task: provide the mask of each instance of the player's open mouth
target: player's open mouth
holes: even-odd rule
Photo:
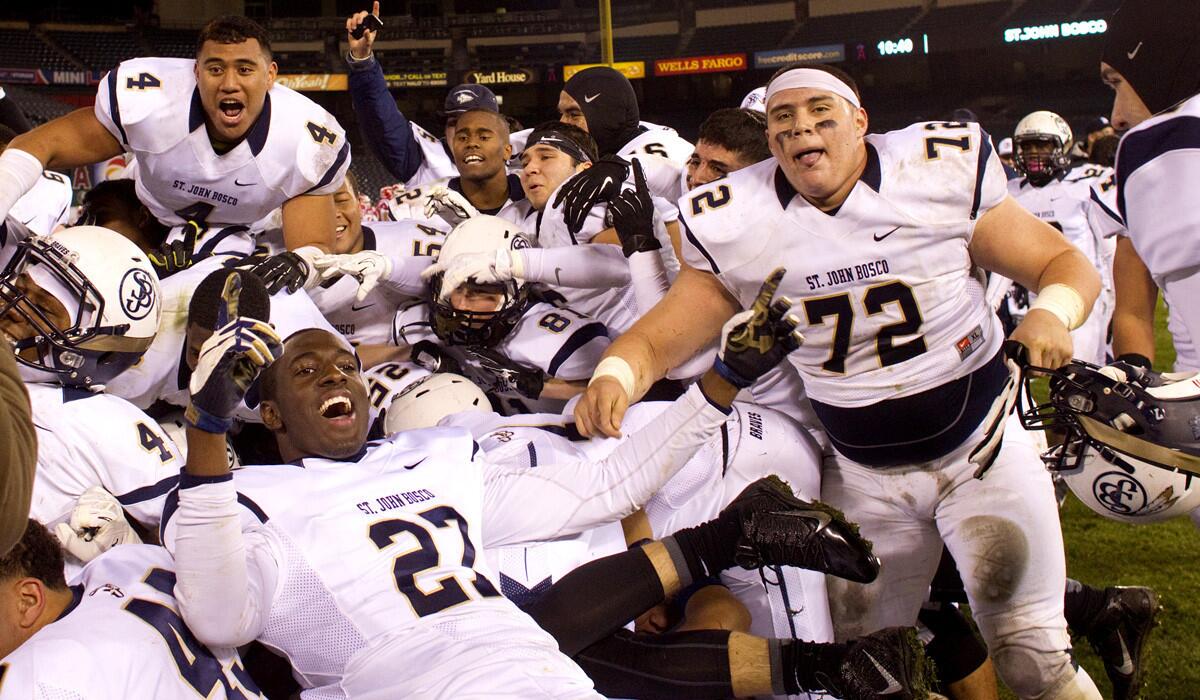
[[[340,393],[326,399],[321,405],[319,412],[322,417],[340,427],[352,425],[356,416],[349,394]]]
[[[228,124],[233,125],[239,122],[244,112],[244,104],[238,100],[228,99],[222,99],[218,104],[219,110],[224,118],[223,121]]]
[[[347,228],[347,224],[343,224],[335,227],[335,237],[340,238],[345,232]]]
[[[476,154],[468,155],[463,159],[464,163],[482,163],[485,159],[481,156]]]
[[[795,160],[805,167],[810,167],[814,166],[825,152],[824,149],[809,149],[798,152],[794,157]]]

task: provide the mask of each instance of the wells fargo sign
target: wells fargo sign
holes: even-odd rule
[[[748,66],[747,54],[743,53],[731,54],[664,59],[655,61],[654,71],[656,76],[738,71],[747,70]]]

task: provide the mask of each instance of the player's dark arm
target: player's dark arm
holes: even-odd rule
[[[18,136],[10,142],[9,148],[23,151],[35,157],[48,169],[58,169],[76,167],[96,163],[121,154],[124,149],[118,141],[96,117],[93,107],[79,109]]]
[[[11,351],[6,345],[0,349],[0,431],[2,450],[0,456],[4,461],[0,468],[0,556],[4,556],[20,540],[28,522],[37,456],[37,438],[32,421],[29,399]]]
[[[1112,347],[1114,356],[1127,359],[1132,355],[1137,355],[1152,363],[1155,357],[1155,346],[1153,328],[1155,311],[1159,290],[1145,265],[1127,237],[1118,236],[1113,266],[1113,278],[1115,290],[1115,306],[1112,318]]]
[[[410,126],[409,121],[399,109],[387,86],[381,67],[372,55],[363,60],[350,60],[349,88],[355,113],[367,145],[389,172],[401,182],[409,180],[417,171],[423,162],[423,153]]]

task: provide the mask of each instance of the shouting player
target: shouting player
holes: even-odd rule
[[[1084,322],[1101,285],[1089,261],[1058,234],[1007,197],[1005,177],[987,135],[972,123],[928,123],[881,135],[867,135],[868,120],[852,78],[834,67],[783,68],[767,86],[768,140],[774,157],[702,187],[679,201],[686,229],[685,267],[663,302],[612,344],[575,412],[581,432],[617,435],[625,408],[671,367],[680,364],[717,336],[721,324],[755,295],[750,279],[784,261],[793,272],[783,284],[806,341],[790,358],[836,451],[824,472],[823,495],[859,522],[884,561],[880,579],[868,586],[840,582],[830,590],[838,637],[915,622],[945,542],[958,562],[977,621],[1005,683],[1023,698],[1099,698],[1092,680],[1072,665],[1062,605],[1066,569],[1052,486],[1034,448],[1020,431],[1004,431],[1017,383],[1000,350],[1004,335],[984,298],[976,267],[997,271],[1040,293],[1038,300],[1011,337],[1025,346],[1034,365],[1057,367],[1073,354],[1069,332]]]
[[[67,168],[99,162],[127,151],[137,156],[137,195],[162,223],[177,228],[191,220],[207,231],[238,225],[243,254],[251,251],[256,224],[282,206],[284,240],[289,250],[264,262],[258,270],[273,291],[315,284],[317,275],[311,260],[330,249],[333,239],[333,194],[339,187],[350,161],[350,147],[333,116],[307,98],[274,82],[277,70],[266,31],[250,19],[229,16],[212,20],[200,32],[195,59],[136,58],[123,62],[100,82],[95,107],[77,110],[15,138],[0,157],[0,215],[6,214],[20,197],[42,177],[42,168]]]

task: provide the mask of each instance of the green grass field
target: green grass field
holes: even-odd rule
[[[1142,697],[1147,700],[1187,700],[1200,697],[1200,533],[1186,517],[1155,525],[1133,526],[1115,522],[1096,515],[1071,496],[1061,514],[1067,557],[1068,576],[1094,586],[1121,585],[1145,585],[1153,587],[1160,595],[1163,607],[1159,626],[1153,634],[1148,653],[1148,674]],[[1075,646],[1075,657],[1097,683],[1106,698],[1111,697],[1109,684],[1102,665],[1084,639]],[[1157,354],[1156,369],[1165,369],[1173,363],[1174,351],[1165,328],[1164,309],[1160,306],[1156,328]],[[1014,697],[1005,690],[1002,697]]]

